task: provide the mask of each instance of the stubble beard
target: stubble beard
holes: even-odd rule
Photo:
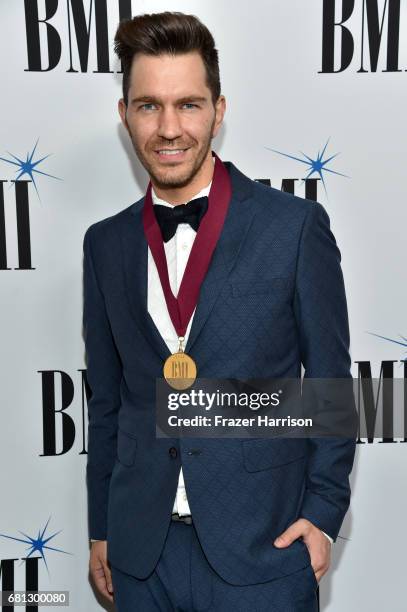
[[[154,165],[139,147],[133,135],[131,135],[132,145],[139,160],[149,175],[153,183],[161,189],[170,188],[179,188],[184,187],[190,183],[200,170],[204,162],[211,147],[214,120],[206,139],[199,148],[197,153],[188,168],[182,170],[175,167],[158,169],[158,161]],[[167,140],[167,146],[163,141],[162,148],[170,146]],[[153,150],[152,155],[156,155]]]

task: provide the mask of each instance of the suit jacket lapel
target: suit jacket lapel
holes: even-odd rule
[[[122,252],[125,282],[130,309],[136,324],[141,332],[145,337],[149,345],[155,349],[164,361],[171,354],[148,311],[147,295],[148,279],[148,245],[144,233],[142,221],[142,209],[144,197],[131,208],[130,223],[128,218],[127,223],[122,232]]]
[[[221,234],[213,254],[211,262],[206,276],[201,287],[199,298],[185,350],[188,354],[196,341],[205,323],[213,308],[221,290],[224,286],[234,265],[241,247],[248,232],[254,216],[255,207],[251,206],[250,196],[252,192],[252,181],[238,170],[231,162],[224,162],[229,172],[232,183],[232,197]]]
[[[252,181],[242,173],[230,162],[223,162],[229,171],[232,183],[232,197],[221,234],[213,254],[207,274],[201,287],[199,299],[185,350],[189,352],[199,335],[232,269],[254,216],[255,207],[250,205],[250,197],[252,190]],[[133,318],[149,344],[156,350],[164,361],[171,353],[147,310],[148,256],[148,247],[143,230],[142,217],[143,197],[130,208],[130,222],[122,229],[122,254],[126,289]]]

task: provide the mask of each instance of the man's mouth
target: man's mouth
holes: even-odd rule
[[[183,158],[185,154],[185,152],[190,148],[180,148],[176,149],[162,148],[163,149],[155,150],[155,153],[162,159],[167,159],[178,160]]]

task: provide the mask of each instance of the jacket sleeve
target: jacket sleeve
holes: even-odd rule
[[[118,414],[120,403],[120,386],[122,375],[122,364],[114,340],[106,310],[104,297],[97,277],[92,248],[92,231],[95,226],[90,226],[85,234],[83,244],[83,289],[84,293],[83,314],[83,324],[86,358],[88,391],[91,390],[88,399],[88,453],[86,471],[88,506],[89,538],[103,540],[107,539],[107,510],[110,478],[116,458]]]
[[[349,329],[347,307],[341,264],[341,255],[331,230],[329,217],[322,205],[317,202],[312,202],[304,223],[298,252],[294,309],[300,337],[301,360],[305,369],[304,378],[315,379],[329,378],[334,379],[351,379],[351,361],[349,353]],[[336,540],[350,502],[349,475],[352,469],[356,445],[355,438],[341,437],[308,438],[308,459],[305,489],[299,516],[307,519]],[[345,407],[353,412],[354,405]]]

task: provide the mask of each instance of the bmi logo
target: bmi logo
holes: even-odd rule
[[[332,174],[346,177],[347,175],[333,169],[331,163],[340,153],[328,154],[327,150],[329,138],[326,143],[316,155],[308,155],[302,152],[295,155],[284,152],[268,147],[264,147],[273,152],[297,162],[297,165],[301,164],[307,175],[302,179],[302,183],[305,183],[305,197],[312,200],[318,200],[317,188],[319,180],[322,182],[326,196],[327,194],[325,175]],[[282,182],[282,190],[294,194],[295,190],[295,182],[299,180],[298,178],[285,178]],[[260,179],[260,182],[270,185],[269,179]]]
[[[36,72],[44,72],[53,70],[60,64],[61,58],[66,58],[66,72],[73,73],[83,72],[106,73],[111,73],[110,49],[111,50],[110,40],[113,29],[113,23],[109,33],[109,10],[116,10],[117,14],[114,19],[114,25],[116,29],[118,21],[132,16],[131,0],[115,0],[108,2],[104,0],[45,0],[45,15],[39,9],[44,3],[37,0],[25,0],[25,17],[28,65],[25,71]],[[89,62],[90,51],[95,51],[95,59]]]
[[[402,43],[403,37],[407,36],[407,14],[405,10],[402,19],[400,13],[401,0],[323,0],[322,37],[322,69],[318,72],[327,74],[344,72],[354,62],[357,73],[382,72],[404,72],[400,67],[399,50],[406,48]]]
[[[358,436],[358,443],[370,443],[376,441],[378,436],[382,438],[382,443],[407,442],[407,358],[399,359],[399,367],[402,367],[402,377],[395,377],[395,368],[396,360],[386,360],[381,362],[379,379],[373,379],[370,361],[357,361],[358,367],[358,405],[359,419],[363,418],[366,425],[366,438],[364,442]],[[401,335],[399,340],[368,331],[370,335],[403,347],[407,347],[407,338]],[[403,423],[395,426],[395,422],[398,415],[402,416]]]
[[[407,360],[400,360],[403,368],[402,377],[395,377],[395,368],[396,360],[383,360],[381,364],[379,378],[373,378],[371,365],[370,361],[355,361],[358,367],[357,390],[357,409],[359,416],[360,427],[357,442],[363,444],[377,442],[386,443],[407,442]]]
[[[16,230],[18,255],[18,266],[13,269],[33,270],[31,254],[31,239],[29,205],[29,192],[28,185],[32,182],[39,200],[39,194],[36,181],[39,176],[62,180],[44,171],[42,164],[50,155],[37,156],[38,139],[34,147],[24,156],[18,156],[9,152],[7,157],[0,157],[0,161],[15,170],[16,177],[10,181],[0,178],[0,270],[12,270],[8,265],[7,252],[7,235]],[[15,218],[8,222],[6,228],[5,198],[4,185],[9,182],[14,185],[15,197]],[[15,227],[10,227],[11,223]]]
[[[71,555],[73,554],[51,545],[51,541],[60,533],[60,530],[52,534],[46,534],[50,517],[44,527],[38,530],[37,536],[30,536],[20,530],[20,536],[17,536],[0,533],[0,538],[11,540],[20,543],[20,546],[24,545],[24,554],[20,557],[0,558],[0,591],[12,591],[16,590],[35,591],[39,591],[39,562],[42,560],[47,570],[48,575],[50,575],[46,557],[49,551]],[[24,575],[20,577],[25,580],[24,589],[16,589],[16,583],[19,578],[15,570],[15,562],[20,560],[19,568],[25,562]],[[35,610],[39,609],[35,604],[26,609]],[[4,606],[8,609],[15,609],[11,606]]]

